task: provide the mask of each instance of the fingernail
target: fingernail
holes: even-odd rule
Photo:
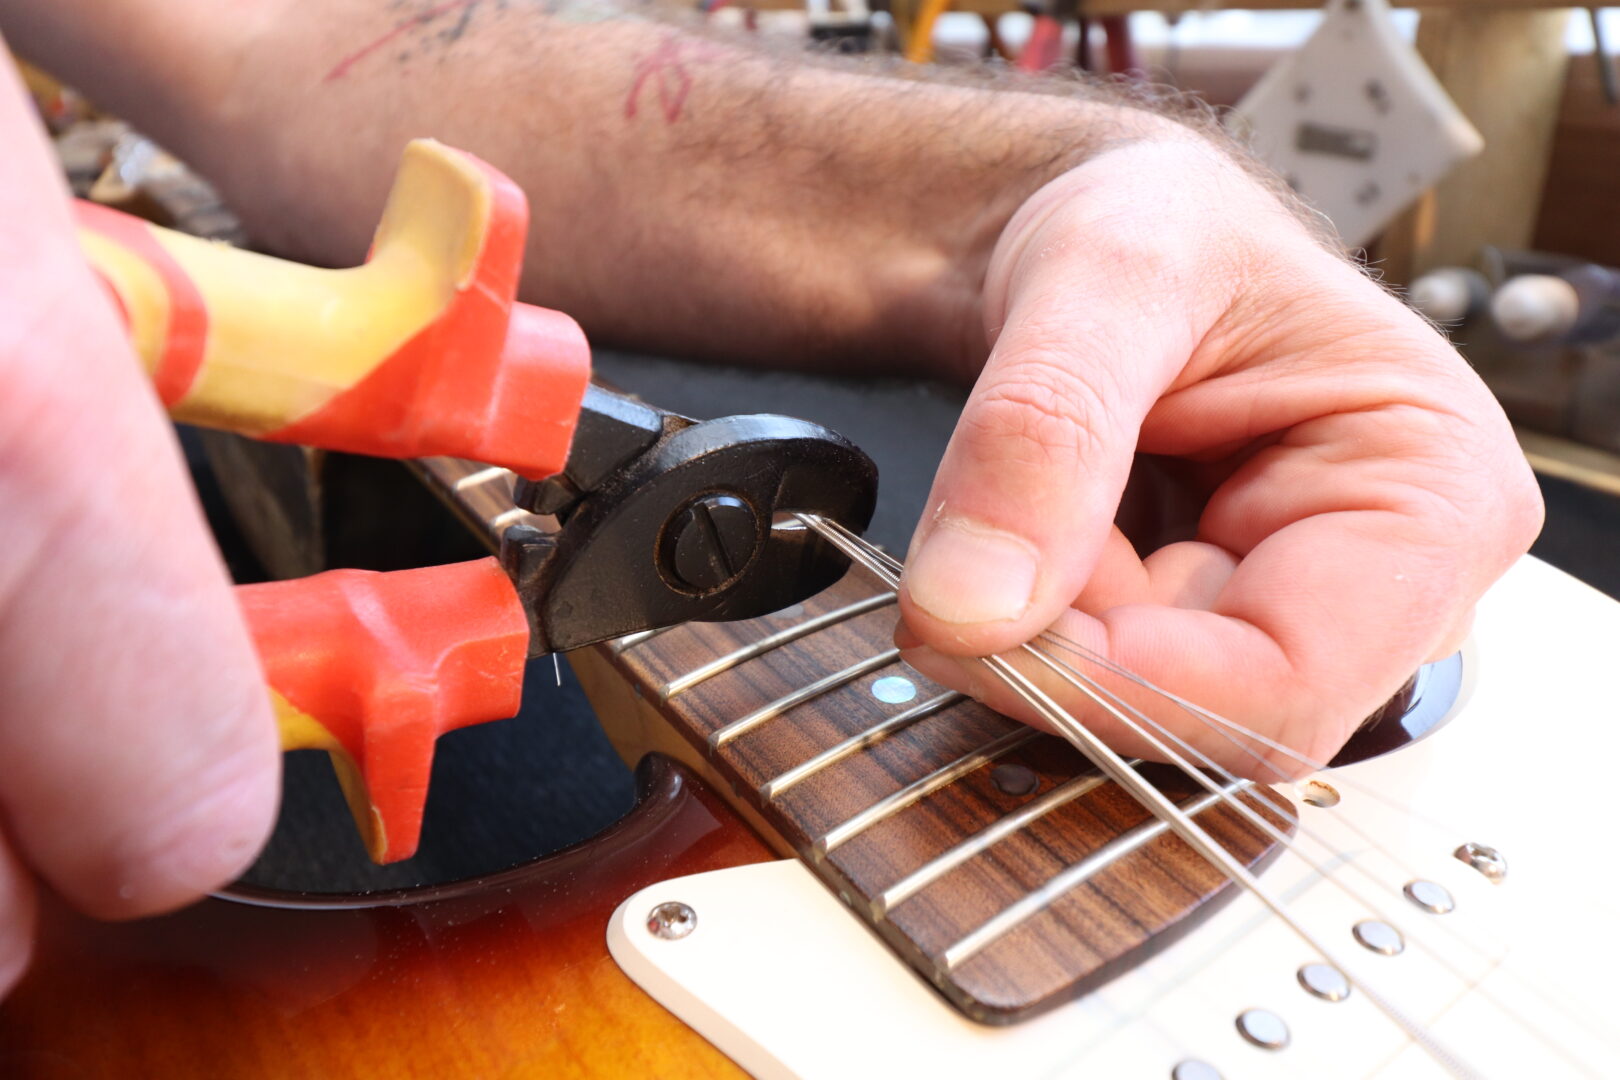
[[[939,621],[957,624],[976,624],[1019,619],[1030,607],[1037,578],[1038,553],[1031,543],[1015,535],[965,518],[948,518],[937,522],[905,570],[905,586],[912,602]]]

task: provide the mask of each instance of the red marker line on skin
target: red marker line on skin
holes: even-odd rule
[[[445,13],[469,6],[478,0],[449,0],[399,24],[385,34],[345,57],[324,76],[322,82],[330,82],[344,77],[353,66],[374,52],[380,49],[410,29],[430,21]]]
[[[633,82],[625,100],[624,115],[627,120],[637,117],[642,92],[649,82],[653,82],[661,111],[667,124],[674,124],[682,114],[688,97],[694,86],[694,78],[688,65],[707,63],[722,56],[725,51],[682,38],[677,32],[671,32],[656,49],[638,60],[633,73]]]

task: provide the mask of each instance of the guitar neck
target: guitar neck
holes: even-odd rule
[[[653,713],[630,721],[635,736],[615,738],[621,747],[666,748],[671,735],[702,762],[777,847],[794,852],[904,959],[962,1011],[981,1022],[1010,1023],[1069,1000],[1182,935],[1234,892],[1231,884],[1118,786],[1104,779],[1072,748],[928,680],[901,663],[890,641],[896,618],[893,597],[854,573],[819,596],[772,617],[728,624],[692,624],[630,636],[595,648],[592,662],[607,665]],[[503,528],[532,517],[512,508],[510,474],[441,459],[420,465],[435,490],[494,547]],[[1142,764],[1140,770],[1247,865],[1256,867],[1277,850],[1274,842],[1190,778],[1172,769]],[[1282,797],[1261,788],[1239,794],[1280,828],[1287,828]],[[624,727],[627,707],[592,694],[605,725]],[[585,677],[588,691],[612,681]]]
[[[515,506],[513,499],[516,476],[509,470],[456,458],[439,457],[413,460],[407,464],[423,483],[493,552],[499,552],[501,534],[513,524],[528,524],[543,528],[553,528],[556,524],[552,518],[532,514]]]
[[[897,614],[891,599],[856,572],[795,611],[741,623],[687,625],[606,647],[618,671],[810,868],[905,960],[967,1015],[982,1022],[1013,1023],[1084,993],[1192,928],[1232,892],[1229,882],[1116,784],[1106,780],[1066,742],[1026,727],[921,676],[900,662],[890,642]],[[1138,769],[1247,865],[1255,868],[1276,850],[1273,841],[1183,773],[1154,764]],[[1281,796],[1245,787],[1237,793],[1285,830]]]

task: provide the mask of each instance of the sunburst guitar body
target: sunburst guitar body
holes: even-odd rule
[[[1137,768],[1258,877],[1320,950],[1209,864],[1070,748],[921,679],[890,651],[893,599],[859,572],[802,607],[749,623],[687,626],[622,640],[570,657],[617,749],[637,767],[640,801],[625,819],[587,842],[478,881],[367,895],[286,894],[241,887],[164,918],[109,926],[47,904],[32,972],[0,1008],[0,1076],[9,1077],[889,1077],[1215,1077],[1599,1076],[1620,1073],[1613,1019],[1617,916],[1606,767],[1620,749],[1608,679],[1620,638],[1620,604],[1527,557],[1486,596],[1465,653],[1431,669],[1359,740],[1366,757],[1301,783],[1211,791],[1163,766]],[[511,509],[501,484],[455,492],[463,514],[485,522]],[[445,460],[429,471],[447,493],[470,468]]]

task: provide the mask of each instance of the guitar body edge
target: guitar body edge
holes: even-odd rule
[[[609,917],[625,897],[660,880],[769,859],[773,854],[728,807],[679,765],[654,754],[638,768],[640,799],[629,815],[599,836],[526,865],[471,883],[372,898],[372,903],[316,909],[278,908],[211,899],[165,917],[128,924],[98,924],[51,900],[43,905],[33,970],[0,1007],[0,1075],[26,1080],[88,1076],[325,1077],[741,1077],[741,1070],[627,979],[608,953],[605,934]]]

